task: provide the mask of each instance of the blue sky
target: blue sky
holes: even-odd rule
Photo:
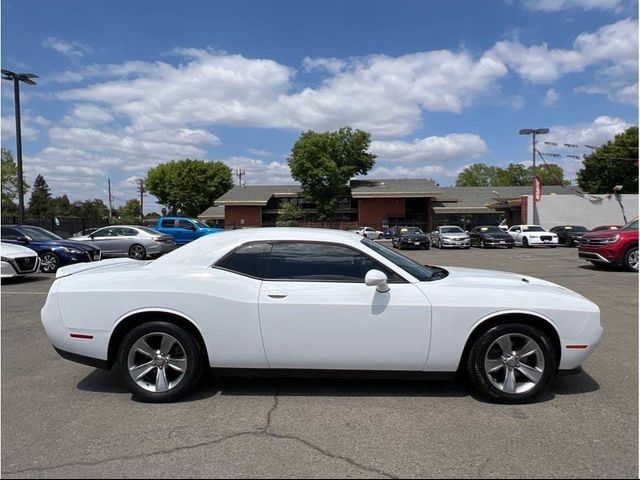
[[[372,151],[379,157],[371,176],[382,178],[431,177],[445,185],[454,183],[458,171],[475,161],[501,165],[530,159],[530,144],[516,132],[524,127],[550,127],[553,131],[544,140],[562,143],[598,145],[638,121],[638,2],[611,0],[364,1],[192,1],[188,2],[60,1],[2,1],[2,68],[39,74],[39,86],[22,88],[25,167],[29,180],[42,172],[57,196],[66,193],[73,199],[106,198],[106,178],[111,178],[117,205],[136,195],[132,180],[162,161],[187,157],[222,161],[247,171],[247,183],[290,183],[285,159],[301,130],[330,130],[347,124],[373,133]],[[2,144],[15,150],[12,89],[2,82]],[[573,179],[580,161],[565,157],[557,160]],[[546,147],[549,152],[579,155],[589,150]],[[150,200],[148,210],[157,209]]]

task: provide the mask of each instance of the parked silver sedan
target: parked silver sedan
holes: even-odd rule
[[[471,246],[470,236],[461,228],[457,226],[439,226],[431,234],[432,245],[437,248],[462,248],[469,249]]]
[[[115,225],[98,229],[91,234],[74,238],[74,240],[90,242],[100,248],[104,257],[127,256],[134,259],[143,260],[149,257],[156,257],[169,252],[176,248],[176,244],[172,236],[167,234],[163,234],[151,228],[139,226]]]

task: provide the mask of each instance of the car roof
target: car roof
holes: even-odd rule
[[[202,237],[154,261],[150,267],[177,264],[200,264],[213,258],[217,259],[241,245],[249,242],[288,241],[315,241],[329,243],[335,243],[357,247],[362,243],[362,238],[348,231],[314,228],[267,227],[265,228],[252,228],[233,230],[228,230]]]

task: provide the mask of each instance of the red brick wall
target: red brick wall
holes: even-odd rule
[[[369,226],[378,229],[382,228],[383,221],[389,216],[405,216],[406,207],[404,199],[389,199],[374,198],[370,199],[358,199],[358,222],[360,226]]]
[[[225,208],[225,227],[228,228],[251,227],[262,227],[262,207],[258,206],[229,206],[228,204]]]

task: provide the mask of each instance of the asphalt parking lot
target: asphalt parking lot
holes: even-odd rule
[[[560,248],[537,250],[521,249],[505,250],[411,251],[407,254],[426,263],[496,269],[541,277],[577,291],[601,306],[605,338],[579,375],[556,379],[549,393],[532,405],[504,406],[486,403],[474,397],[464,381],[449,382],[322,380],[206,379],[195,395],[176,405],[152,405],[133,402],[115,374],[67,362],[54,353],[40,324],[39,313],[52,279],[42,274],[30,280],[2,284],[2,475],[7,478],[36,477],[411,477],[491,478],[536,477],[570,478],[581,477],[623,478],[638,477],[638,275],[616,270],[598,270],[579,260],[575,249]]]

